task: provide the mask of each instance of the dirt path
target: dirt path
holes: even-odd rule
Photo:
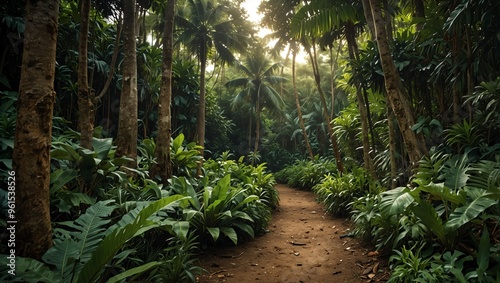
[[[334,282],[373,282],[381,280],[384,274],[377,272],[383,264],[375,257],[368,256],[368,252],[353,238],[340,236],[348,233],[349,225],[342,219],[337,219],[325,214],[324,208],[315,201],[315,195],[311,192],[292,189],[284,185],[276,185],[280,195],[280,205],[274,213],[269,228],[270,232],[263,236],[251,240],[235,247],[208,249],[200,258],[201,264],[208,272],[199,278],[199,282],[204,283],[233,282],[243,283],[250,282],[295,282],[299,283]]]

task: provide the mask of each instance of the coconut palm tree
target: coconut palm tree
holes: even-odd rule
[[[214,51],[217,53],[221,61],[230,63],[236,61],[232,51],[244,52],[247,44],[247,35],[238,31],[238,26],[242,26],[236,22],[237,17],[231,17],[230,11],[227,6],[218,4],[216,0],[187,0],[184,6],[180,8],[175,20],[180,30],[176,43],[181,43],[198,58],[200,66],[200,93],[197,120],[197,133],[199,145],[204,146],[205,134],[205,107],[206,103],[205,94],[205,79],[206,65],[210,54]]]
[[[242,105],[244,101],[249,102],[254,110],[256,119],[255,124],[255,134],[254,153],[258,152],[260,133],[260,118],[261,110],[265,107],[279,109],[283,106],[283,101],[278,92],[274,87],[287,80],[280,76],[275,75],[275,72],[279,71],[280,63],[272,63],[270,59],[266,56],[262,47],[256,47],[252,53],[245,58],[244,64],[238,64],[237,69],[245,76],[227,81],[226,86],[232,88],[241,88],[240,92],[236,95],[233,101],[233,107],[238,107]]]

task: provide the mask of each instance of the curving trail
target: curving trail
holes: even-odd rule
[[[334,218],[325,214],[324,208],[315,201],[315,195],[309,191],[302,191],[290,188],[284,185],[275,186],[280,194],[280,204],[278,208],[273,214],[273,218],[269,226],[270,232],[263,236],[250,240],[235,247],[213,248],[207,250],[200,257],[200,264],[208,271],[198,279],[200,283],[236,282],[240,283],[255,282],[295,282],[299,283],[334,282],[384,282],[385,272],[380,272],[382,264],[376,257],[369,257],[367,251],[353,238],[340,236],[349,233],[349,224],[343,219]]]

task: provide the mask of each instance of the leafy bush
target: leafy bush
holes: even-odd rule
[[[369,184],[370,180],[365,172],[363,168],[358,168],[342,175],[326,175],[321,182],[313,187],[312,190],[317,194],[318,200],[326,206],[328,212],[338,216],[345,216],[350,214],[352,202],[357,198],[366,194],[369,189]]]
[[[219,240],[224,240],[224,237],[230,240],[236,245],[242,233],[246,234],[251,237],[254,237],[254,231],[251,224],[254,220],[247,214],[243,210],[244,207],[256,201],[260,198],[255,195],[247,195],[244,189],[232,187],[230,174],[219,180],[213,188],[209,186],[205,186],[202,193],[202,199],[198,202],[193,203],[194,209],[185,209],[184,212],[186,219],[194,229],[199,236],[202,243],[209,241],[217,242]]]
[[[274,174],[276,180],[280,183],[285,183],[292,187],[300,189],[310,189],[320,182],[324,177],[326,175],[337,172],[337,168],[334,161],[327,159],[318,157],[312,161],[300,160],[296,161],[293,165],[285,167],[284,169]]]
[[[450,282],[451,277],[445,274],[445,270],[443,264],[438,255],[430,257],[424,257],[421,253],[422,247],[417,248],[415,246],[410,249],[403,247],[401,251],[396,250],[394,255],[390,257],[390,262],[394,262],[394,266],[392,268],[391,278],[386,282],[391,283],[399,283],[422,282],[431,283]]]
[[[150,229],[169,225],[172,230],[177,232],[179,238],[186,238],[187,229],[176,229],[173,224],[156,214],[161,211],[177,205],[182,196],[176,195],[153,202],[147,202],[138,204],[137,208],[124,215],[121,220],[112,225],[108,225],[111,221],[110,216],[116,208],[112,200],[98,202],[90,208],[74,222],[65,222],[60,224],[70,229],[57,228],[54,230],[55,238],[54,246],[46,252],[42,259],[45,263],[33,259],[25,258],[17,261],[16,280],[32,282],[93,282],[101,277],[112,261],[122,262],[130,252],[118,253],[130,239],[140,236]],[[116,282],[145,272],[163,263],[158,261],[153,261],[126,270],[108,280],[108,282]],[[9,275],[4,269],[8,267],[2,262],[2,274],[1,281],[9,280]],[[1,261],[5,261],[7,257],[2,255]]]

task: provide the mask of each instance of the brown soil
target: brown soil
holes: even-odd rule
[[[317,203],[312,192],[293,189],[283,185],[275,186],[280,194],[280,205],[273,214],[273,218],[269,227],[269,233],[233,247],[207,249],[200,257],[200,263],[207,272],[198,278],[200,283],[236,282],[240,283],[255,282],[302,282],[306,283],[327,282],[383,282],[387,277],[387,267],[384,261],[378,259],[375,253],[362,246],[355,238],[341,236],[349,233],[349,223],[344,219],[335,218],[325,214],[325,210],[322,205]]]

